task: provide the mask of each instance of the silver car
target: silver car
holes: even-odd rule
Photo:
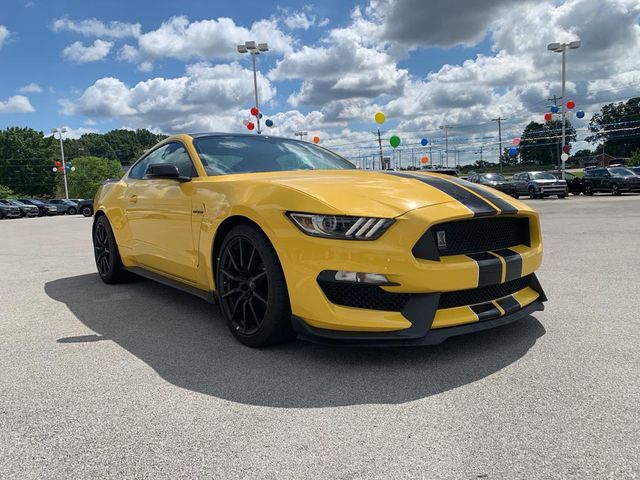
[[[560,180],[550,173],[537,171],[530,172],[522,172],[514,174],[512,180],[513,195],[516,199],[521,195],[527,195],[531,198],[542,198],[548,196],[557,195],[558,198],[565,198],[567,194],[567,184],[565,180]]]

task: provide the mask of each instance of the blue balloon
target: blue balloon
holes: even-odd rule
[[[428,139],[424,138],[422,138],[420,143],[421,143],[422,146],[426,146],[428,143]]]
[[[271,119],[267,119],[265,123],[267,127],[272,127],[273,125],[273,121]]]
[[[508,152],[511,157],[516,156],[518,149],[515,147],[511,147]]]
[[[260,111],[259,116],[260,120],[263,116],[263,115]]]
[[[580,119],[581,119],[585,116],[585,112],[583,111],[579,111],[576,113],[576,117]]]
[[[559,107],[554,105],[555,106],[551,106],[550,111],[553,113],[558,113],[559,109]]]

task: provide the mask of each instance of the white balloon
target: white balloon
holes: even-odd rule
[[[569,156],[567,153],[562,153],[561,158],[562,161],[565,162],[568,160]]]
[[[71,168],[71,171],[75,171],[76,169],[73,165]]]
[[[53,167],[52,170],[53,172],[57,172],[57,168],[55,167]]]

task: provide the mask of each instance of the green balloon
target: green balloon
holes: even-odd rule
[[[400,144],[401,141],[399,136],[394,135],[392,136],[391,136],[389,141],[391,146],[394,148],[397,148]]]

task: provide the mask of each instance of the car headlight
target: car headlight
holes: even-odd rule
[[[393,219],[368,217],[325,215],[302,213],[288,212],[287,215],[300,230],[309,235],[327,238],[350,240],[374,240],[380,237],[389,227],[394,221]]]

